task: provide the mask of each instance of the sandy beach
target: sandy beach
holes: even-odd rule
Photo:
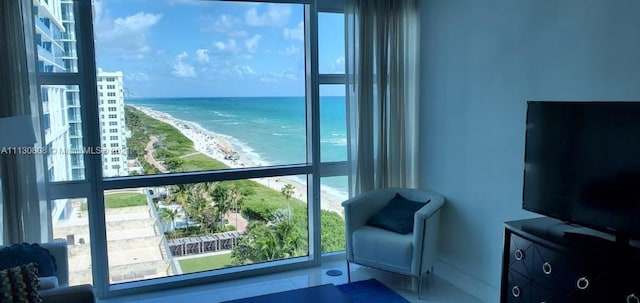
[[[153,118],[171,125],[177,129],[185,136],[194,142],[194,146],[197,151],[230,167],[237,168],[259,166],[252,161],[250,155],[246,152],[238,145],[234,145],[230,137],[207,130],[196,123],[177,119],[168,114],[143,107],[134,107],[147,115]],[[294,197],[305,202],[307,201],[307,189],[305,184],[293,177],[273,177],[269,178],[257,178],[253,180],[273,189],[279,191],[287,184],[294,185]],[[343,216],[343,209],[340,203],[347,198],[347,194],[342,194],[336,191],[321,189],[321,207],[326,210],[333,211]]]

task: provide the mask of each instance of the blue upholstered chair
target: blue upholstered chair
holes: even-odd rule
[[[351,281],[350,268],[350,263],[352,263],[412,277],[413,286],[418,283],[417,291],[420,295],[423,278],[432,273],[437,254],[437,250],[440,210],[445,201],[444,197],[438,193],[416,189],[400,188],[388,188],[386,189],[378,189],[358,195],[342,203],[345,212],[346,234],[346,252],[348,277]],[[413,227],[411,232],[403,234],[373,225],[371,218],[387,211],[379,211],[396,201],[390,201],[399,193],[405,199],[423,203],[428,202],[415,211],[406,216]]]

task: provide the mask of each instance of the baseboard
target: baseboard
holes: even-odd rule
[[[434,274],[444,280],[462,290],[481,301],[481,302],[492,303],[500,301],[500,297],[499,290],[492,286],[445,262],[438,258],[434,267]]]

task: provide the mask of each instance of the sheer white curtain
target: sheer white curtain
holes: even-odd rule
[[[42,146],[42,137],[39,125],[39,101],[36,83],[36,59],[33,35],[33,17],[31,1],[11,0],[1,0],[0,8],[0,119],[11,117],[25,117],[27,127],[18,129],[1,129],[0,134],[3,142],[14,141],[12,137],[24,135],[35,135],[37,141],[35,146]],[[49,240],[50,218],[46,196],[43,155],[30,153],[26,154],[0,154],[0,179],[1,189],[0,202],[2,217],[2,243],[37,242]]]
[[[417,152],[419,91],[419,17],[418,0],[349,0],[347,6],[347,53],[348,97],[350,125],[349,132],[349,153],[352,166],[350,187],[351,195],[377,188],[396,187],[418,187],[418,156]]]

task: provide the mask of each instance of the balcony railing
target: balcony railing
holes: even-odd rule
[[[77,58],[77,52],[73,51],[64,51],[66,52],[62,52],[62,57],[68,57]]]
[[[82,121],[80,115],[70,115],[69,117],[69,121],[72,122],[80,122]]]
[[[60,69],[62,69],[64,65],[62,60],[60,58],[56,58],[52,52],[39,45],[38,45],[37,49],[38,49],[38,56]]]
[[[35,20],[35,25],[38,30],[44,34],[49,37],[50,41],[53,37],[53,35],[50,28],[39,18],[36,17]]]
[[[71,137],[82,137],[82,132],[78,130],[72,129],[71,129],[69,133]]]
[[[63,40],[76,40],[75,33],[61,33],[60,35],[60,39]]]
[[[75,108],[81,107],[80,106],[79,100],[74,98],[74,99],[67,100],[67,106]]]
[[[62,20],[65,21],[70,21],[74,22],[75,21],[73,13],[67,12],[69,13],[63,13],[62,16]]]

